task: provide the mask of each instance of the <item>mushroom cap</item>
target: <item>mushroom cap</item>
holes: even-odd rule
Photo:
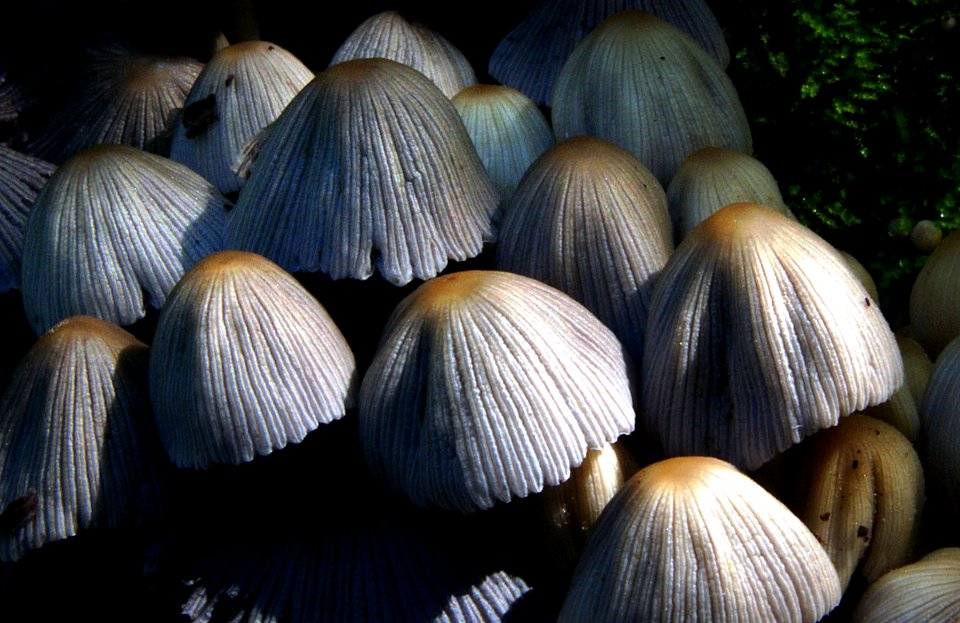
[[[76,535],[79,531],[96,526],[116,526],[136,523],[160,509],[162,459],[147,400],[147,347],[123,329],[93,317],[73,316],[57,324],[37,341],[18,366],[0,401],[0,511],[5,529],[0,532],[0,560],[16,560],[27,550]]]
[[[182,106],[203,65],[192,58],[149,55],[114,46],[93,51],[82,72],[77,90],[70,95],[63,107],[28,147],[29,152],[56,164],[62,163],[83,148],[99,144],[123,144],[166,156],[169,151],[168,136],[172,129],[171,119]]]
[[[842,416],[888,399],[903,382],[902,362],[894,336],[882,314],[834,248],[800,223],[759,204],[741,203],[728,205],[698,225],[680,244],[657,279],[648,319],[646,342],[641,375],[641,421],[648,435],[659,441],[668,455],[705,454],[717,456],[748,469],[755,469],[781,451],[819,429],[834,426]]]
[[[262,41],[252,41],[231,45],[218,51],[204,67],[191,88],[174,131],[170,151],[171,159],[186,165],[210,181],[223,193],[238,191],[242,185],[236,169],[247,145],[264,127],[275,120],[290,101],[315,75],[291,53],[274,44]]]
[[[915,280],[910,295],[909,310],[910,320],[913,336],[924,348],[931,358],[936,358],[947,343],[960,334],[960,229],[946,236],[927,258]]]
[[[733,83],[716,61],[687,35],[667,22],[643,11],[629,10],[619,12],[608,18],[582,40],[568,58],[556,81],[551,101],[553,128],[558,141],[580,135],[592,135],[608,140],[631,153],[649,168],[663,185],[667,185],[683,161],[693,152],[702,147],[717,146],[749,153],[753,148],[750,127]]]
[[[396,11],[389,10],[374,14],[357,27],[339,47],[330,62],[330,66],[349,60],[364,58],[386,58],[411,67],[423,74],[436,84],[447,98],[451,98],[460,91],[478,82],[476,76],[469,62],[459,50],[445,38],[420,23],[409,21]]]
[[[567,479],[573,466],[579,465],[589,449],[596,449],[633,429],[635,417],[628,374],[630,365],[617,338],[581,305],[558,290],[527,277],[495,271],[466,271],[442,276],[426,282],[400,303],[387,323],[377,353],[361,384],[358,426],[364,453],[373,473],[420,505],[434,505],[468,512],[532,493]]]
[[[894,621],[956,621],[960,616],[960,548],[952,547],[935,550],[915,563],[890,571],[869,586],[852,614],[851,621],[858,623],[876,623]]]
[[[451,101],[461,117],[481,160],[498,190],[502,202],[509,201],[524,174],[537,158],[554,144],[553,134],[546,119],[534,102],[515,89],[501,85],[477,85],[467,87],[456,94]]]
[[[603,511],[573,575],[558,621],[816,621],[840,601],[841,591],[837,575],[824,550],[803,523],[767,491],[726,462],[712,457],[675,457],[646,466],[627,481]]]
[[[24,154],[0,144],[0,292],[18,288],[21,281],[21,263],[26,225],[29,212],[40,190],[55,169],[53,165],[42,160]]]
[[[489,61],[489,73],[500,82],[520,90],[538,104],[547,104],[556,79],[565,61],[581,40],[604,20],[620,10],[635,9],[649,12],[671,23],[696,39],[716,60],[722,68],[726,68],[730,59],[729,51],[720,26],[706,2],[702,0],[542,0],[532,10],[496,47]]]
[[[499,197],[454,107],[435,85],[416,70],[385,58],[344,61],[322,72],[297,95],[271,127],[227,227],[227,246],[262,254],[289,271],[323,272],[333,278],[367,279],[375,268],[395,286],[437,275],[450,259],[463,260],[479,254],[484,242],[495,238],[493,221],[499,207]]]
[[[960,335],[945,347],[936,360],[921,402],[921,443],[925,460],[924,465],[933,489],[941,492],[943,508],[960,513],[960,416]]]
[[[649,170],[625,150],[596,137],[580,136],[563,141],[547,151],[532,164],[505,210],[497,247],[496,263],[499,269],[526,275],[542,281],[565,292],[580,302],[613,330],[637,363],[642,355],[647,316],[656,275],[662,270],[673,248],[666,197],[662,187]]]
[[[692,228],[721,208],[732,203],[749,202],[761,204],[792,217],[792,213],[784,202],[775,178],[766,166],[751,155],[734,149],[712,146],[707,146],[695,151],[685,158],[671,179],[666,190],[675,240],[681,241]]]
[[[203,468],[215,463],[241,463],[299,441],[319,425],[342,417],[353,403],[355,364],[352,351],[326,311],[295,279],[267,259],[245,252],[223,251],[203,259],[178,282],[160,314],[150,357],[150,395],[163,445],[172,462],[181,467]]]
[[[38,335],[66,317],[81,314],[92,315],[120,325],[131,324],[146,315],[146,303],[158,309],[179,278],[200,259],[221,248],[229,203],[211,184],[183,165],[139,149],[120,145],[98,145],[81,150],[56,170],[39,194],[28,217],[23,254],[23,301],[28,320]]]
[[[858,567],[869,584],[885,573],[912,560],[920,526],[920,517],[924,501],[923,468],[911,442],[892,426],[863,414],[853,414],[841,419],[837,426],[821,431],[809,439],[807,459],[802,468],[808,488],[798,514],[825,548],[836,568],[844,590]]]

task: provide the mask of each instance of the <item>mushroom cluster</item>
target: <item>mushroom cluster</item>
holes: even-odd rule
[[[10,79],[0,68],[0,306],[10,304],[29,347],[8,349],[0,388],[0,595],[13,618],[83,617],[204,621],[809,621],[856,612],[866,620],[897,599],[904,613],[956,608],[955,579],[900,597],[917,574],[944,576],[955,568],[955,537],[927,529],[953,525],[960,505],[957,428],[960,347],[955,233],[939,238],[919,228],[916,244],[935,249],[917,280],[911,303],[912,327],[893,333],[868,270],[795,217],[759,152],[728,67],[730,53],[708,5],[700,0],[542,0],[517,3],[515,29],[478,52],[425,13],[340,13],[337,37],[296,37],[260,2],[218,3],[227,15],[196,8],[188,42],[146,35],[120,16],[60,44],[74,62],[62,94],[16,82],[38,67],[16,61]],[[91,551],[112,569],[105,578],[71,573],[92,564]],[[62,603],[34,598],[52,587],[66,592]]]

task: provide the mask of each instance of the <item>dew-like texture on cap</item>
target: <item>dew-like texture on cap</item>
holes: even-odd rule
[[[192,58],[141,54],[124,48],[108,47],[91,52],[83,67],[76,91],[71,93],[63,107],[28,146],[28,152],[59,165],[82,148],[99,144],[118,144],[132,146],[165,156],[169,153],[169,135],[172,130],[172,120],[181,108],[203,65]]]
[[[675,239],[681,241],[692,228],[723,207],[732,203],[749,202],[764,205],[792,217],[792,213],[784,202],[775,178],[765,165],[749,154],[733,149],[709,146],[694,151],[684,160],[671,179],[666,190]]]
[[[951,547],[936,550],[915,563],[891,571],[869,586],[852,614],[851,621],[858,623],[896,623],[904,621],[919,623],[932,623],[960,620],[960,548]]]
[[[161,472],[163,460],[147,401],[147,347],[124,330],[92,317],[75,316],[61,322],[40,338],[19,364],[0,402],[0,561],[18,560],[26,551],[71,537],[84,529],[136,524],[161,508]]]
[[[659,441],[667,455],[704,454],[721,457],[745,469],[755,469],[779,452],[820,429],[836,425],[840,417],[887,400],[903,382],[902,360],[893,334],[881,312],[832,246],[797,222],[761,205],[744,203],[727,206],[697,226],[677,248],[657,280],[650,310],[642,371],[640,420],[646,434]]]
[[[822,431],[808,440],[807,457],[802,468],[807,489],[797,513],[823,545],[835,565],[844,590],[857,569],[869,584],[888,571],[909,562],[913,557],[920,526],[920,517],[924,500],[923,470],[919,458],[910,441],[890,425],[865,415],[853,414],[841,419],[837,426]]]
[[[720,622],[817,621],[839,602],[841,595],[837,574],[823,549],[804,524],[773,496],[728,463],[709,457],[678,457],[649,465],[627,481],[602,514],[578,564],[559,618],[560,622],[655,621],[707,621]]]
[[[24,154],[0,144],[0,292],[18,288],[21,282],[21,263],[26,225],[29,212],[40,190],[55,169],[53,165],[42,160]]]
[[[748,121],[733,83],[721,67],[690,37],[667,22],[643,11],[622,11],[607,19],[582,40],[568,58],[557,79],[551,100],[553,128],[558,141],[580,135],[597,136],[624,148],[646,165],[666,187],[682,162],[697,149],[713,146],[751,153],[752,139]]]
[[[520,90],[538,104],[547,104],[557,77],[565,61],[581,40],[604,20],[619,11],[633,9],[647,11],[669,22],[694,38],[724,69],[729,65],[730,54],[720,26],[706,2],[702,0],[542,0],[531,11],[496,47],[489,62],[489,73],[500,82]]]
[[[147,304],[157,309],[182,275],[200,259],[222,248],[229,202],[208,182],[182,164],[135,148],[117,145],[101,145],[85,149],[58,168],[38,196],[28,218],[24,245],[22,291],[27,319],[38,335],[69,315],[88,314],[121,325],[128,325],[145,316]]]
[[[924,348],[931,358],[936,358],[945,345],[960,334],[960,230],[947,235],[926,260],[915,280],[910,294],[909,311],[912,335]]]
[[[291,53],[272,43],[256,41],[235,44],[218,51],[204,67],[191,88],[174,131],[170,153],[172,159],[188,166],[211,182],[224,194],[240,190],[243,182],[236,172],[247,145],[264,127],[275,120],[290,101],[315,75]]]
[[[239,464],[299,441],[321,424],[341,418],[353,403],[355,363],[351,349],[325,309],[291,276],[264,258],[248,253],[228,251],[211,255],[195,266],[177,285],[161,312],[150,355],[150,395],[164,447],[172,462],[180,467],[203,468],[215,463]]]
[[[462,260],[479,255],[484,242],[494,240],[499,197],[454,107],[432,82],[410,67],[385,59],[365,59],[340,62],[320,74],[296,96],[269,130],[227,228],[227,247],[261,253],[290,272],[322,272],[334,279],[367,279],[376,268],[386,280],[397,285],[436,276],[451,259]]]
[[[617,335],[637,364],[642,356],[647,316],[656,276],[661,271],[674,248],[664,190],[649,170],[627,152],[606,141],[592,137],[577,137],[562,142],[548,151],[531,166],[510,203],[505,207],[496,256],[497,268],[533,277],[562,290],[586,306]]]
[[[534,102],[515,89],[501,85],[473,85],[457,93],[451,100],[461,117],[481,160],[498,190],[502,201],[509,201],[524,174],[532,163],[544,152],[554,144],[554,137],[546,118]]]
[[[434,505],[468,512],[532,493],[565,480],[590,450],[633,430],[634,420],[627,359],[616,337],[581,305],[561,292],[527,277],[493,271],[469,271],[441,276],[425,283],[400,303],[388,322],[374,360],[362,381],[358,421],[365,455],[373,473],[420,505]]]
[[[330,62],[330,66],[349,60],[364,58],[386,58],[411,67],[423,74],[436,84],[446,97],[450,98],[463,89],[477,83],[477,78],[467,58],[448,40],[420,23],[409,21],[396,11],[390,10],[375,14],[358,26],[339,47]]]
[[[946,346],[936,360],[921,403],[921,436],[925,459],[924,466],[934,490],[939,490],[944,497],[944,507],[956,512],[960,511],[960,351],[960,337],[956,337]]]

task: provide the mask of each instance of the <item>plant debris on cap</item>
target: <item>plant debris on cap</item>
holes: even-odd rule
[[[362,381],[358,425],[365,455],[373,473],[420,505],[434,505],[468,512],[563,482],[589,451],[633,430],[635,418],[628,376],[628,360],[615,336],[581,305],[558,290],[527,277],[494,271],[468,271],[441,276],[425,283],[402,301],[388,321],[375,358]]]
[[[180,109],[203,65],[189,57],[169,57],[143,54],[117,46],[92,51],[80,77],[78,89],[69,96],[65,105],[41,131],[37,138],[29,146],[28,151],[58,165],[83,148],[98,144],[120,144],[135,147],[165,156],[168,152],[173,115]]]
[[[934,488],[942,493],[944,508],[951,512],[960,512],[960,335],[947,345],[936,360],[921,403],[921,436],[925,459],[924,467]]]
[[[749,202],[761,204],[792,217],[792,213],[784,202],[775,178],[765,165],[750,155],[734,149],[709,146],[695,151],[684,160],[670,181],[666,191],[675,239],[680,242],[692,228],[724,206],[739,202]]]
[[[210,181],[224,194],[240,190],[243,181],[236,172],[247,145],[265,126],[274,121],[288,103],[315,75],[288,51],[268,42],[254,41],[229,46],[217,52],[205,66],[191,88],[173,135],[170,158],[188,166]]]
[[[667,22],[643,11],[620,11],[607,19],[581,41],[566,61],[557,79],[551,99],[553,128],[558,141],[580,135],[593,135],[609,141],[629,151],[650,169],[663,185],[667,185],[683,161],[697,149],[708,146],[722,147],[750,153],[752,149],[751,133],[746,116],[733,83],[716,61],[690,37]]]
[[[55,169],[53,165],[42,160],[18,152],[0,144],[0,292],[18,288],[21,281],[21,262],[25,232],[28,215],[38,193]]]
[[[950,547],[936,550],[914,563],[889,572],[868,587],[853,613],[851,620],[857,623],[881,623],[907,621],[920,622],[955,621],[960,620],[960,548]]]
[[[22,290],[26,317],[38,335],[62,319],[75,314],[91,315],[121,325],[131,324],[146,314],[145,296],[149,305],[158,309],[181,275],[201,258],[221,249],[229,202],[208,182],[180,163],[135,148],[118,145],[99,145],[82,150],[59,168],[42,189],[28,217],[24,247]]]
[[[719,23],[704,0],[541,0],[527,16],[498,44],[489,61],[489,73],[500,82],[520,90],[538,104],[547,104],[556,79],[565,61],[581,40],[605,19],[622,10],[635,9],[649,12],[671,23],[691,36],[725,69],[729,63],[730,54]]]
[[[352,351],[324,308],[299,283],[272,262],[253,254],[228,250],[206,257],[182,278],[161,310],[150,358],[150,395],[164,448],[178,467],[205,468],[214,463],[239,464],[301,440],[319,425],[342,417],[353,403],[355,364]]]
[[[910,296],[909,311],[912,335],[924,348],[931,358],[936,358],[947,343],[960,334],[960,229],[947,236],[933,251],[925,261],[913,284]]]
[[[397,285],[437,275],[450,259],[463,260],[480,254],[483,243],[495,239],[494,218],[500,205],[498,195],[454,107],[432,82],[414,69],[387,59],[364,59],[341,62],[321,73],[294,98],[270,129],[228,225],[227,247],[252,251],[268,257],[288,271],[322,272],[333,278],[367,279],[376,267],[386,280]]]
[[[461,90],[451,100],[460,116],[485,167],[498,190],[502,201],[508,201],[525,173],[534,160],[554,144],[553,134],[545,117],[536,104],[517,90],[501,85],[474,85]]]
[[[498,268],[532,277],[560,289],[582,303],[615,333],[638,364],[642,355],[647,314],[655,278],[674,249],[665,193],[653,174],[629,153],[601,139],[583,136],[563,141],[546,152],[531,166],[504,212],[496,258]]]
[[[91,317],[73,316],[58,324],[38,340],[17,368],[0,402],[0,560],[16,560],[27,550],[68,538],[87,528],[136,523],[160,509],[160,471],[163,459],[152,423],[146,391],[147,347],[121,328]]]
[[[396,11],[390,10],[375,14],[358,26],[340,46],[330,62],[331,66],[345,61],[364,58],[386,58],[413,68],[426,76],[449,98],[465,88],[478,82],[473,69],[464,55],[445,38],[419,23],[409,21]]]
[[[801,469],[807,489],[797,513],[825,548],[835,566],[844,590],[857,568],[870,584],[883,574],[910,561],[916,544],[924,498],[923,470],[919,458],[910,441],[888,424],[861,414],[853,414],[841,419],[837,426],[821,431],[809,439],[808,453]]]
[[[649,465],[627,481],[603,512],[579,562],[559,618],[560,622],[611,621],[814,622],[828,612],[840,601],[841,591],[837,575],[826,553],[804,524],[772,495],[728,463],[709,457],[677,457]]]
[[[695,228],[678,247],[657,279],[649,316],[643,357],[640,418],[648,435],[658,440],[668,455],[705,454],[720,457],[746,469],[754,469],[794,443],[820,429],[836,425],[840,417],[887,400],[903,382],[903,365],[894,337],[882,313],[836,251],[808,228],[771,209],[757,204],[741,203],[724,207]]]

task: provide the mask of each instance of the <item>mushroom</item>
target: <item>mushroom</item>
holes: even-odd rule
[[[204,468],[216,463],[238,464],[297,442],[321,424],[343,417],[354,401],[355,362],[350,348],[326,311],[294,278],[265,258],[245,252],[225,251],[210,255],[187,272],[172,291],[160,314],[150,356],[150,394],[162,443],[171,461],[179,467]]]
[[[746,469],[753,469],[816,430],[836,425],[840,417],[887,400],[903,382],[902,362],[893,334],[880,310],[834,248],[803,225],[767,207],[747,202],[728,205],[695,227],[674,252],[657,281],[650,306],[647,335],[642,366],[641,407],[638,416],[647,435],[659,442],[668,455],[706,454],[720,457]]]
[[[236,170],[247,143],[276,118],[293,97],[314,77],[313,73],[291,53],[272,43],[254,41],[231,45],[217,52],[200,72],[187,97],[171,141],[170,158],[188,166],[211,182],[224,194],[238,191],[243,183]]]
[[[27,217],[39,191],[56,168],[45,161],[23,154],[4,145],[0,145],[0,292],[19,288],[21,280],[21,263]]]
[[[693,37],[725,69],[730,62],[729,51],[719,24],[704,0],[635,0],[631,1],[587,0],[540,0],[533,9],[496,47],[489,61],[489,73],[500,82],[520,90],[538,104],[547,104],[556,79],[565,61],[580,41],[606,18],[623,9],[637,9],[649,12],[671,23]]]
[[[654,621],[801,621],[814,622],[830,611],[840,601],[841,591],[837,574],[822,547],[802,522],[769,493],[730,464],[712,457],[676,457],[649,465],[628,480],[604,510],[578,564],[559,618],[559,622]]]
[[[960,548],[950,547],[933,551],[915,563],[890,571],[869,586],[854,610],[850,621],[857,623],[874,623],[904,621],[927,622],[960,620]]]
[[[879,302],[879,294],[875,282],[869,272],[855,256],[845,251],[837,249],[848,265],[854,275],[862,284],[874,302]]]
[[[669,23],[643,11],[630,10],[617,13],[605,20],[580,42],[570,55],[557,78],[551,99],[553,128],[558,141],[584,134],[603,138],[627,150],[649,168],[666,187],[681,163],[697,149],[708,146],[724,147],[749,153],[752,148],[751,132],[735,87],[720,65],[693,39]]]
[[[732,203],[749,202],[761,204],[792,217],[792,213],[784,202],[775,178],[766,166],[749,154],[730,148],[709,146],[696,150],[685,158],[669,182],[666,192],[676,242],[682,240],[692,228],[721,208]]]
[[[629,153],[602,139],[583,136],[563,141],[546,152],[532,164],[505,211],[496,253],[497,268],[533,277],[562,290],[583,304],[615,333],[638,364],[642,355],[648,310],[656,276],[666,263],[673,247],[666,197],[660,184],[648,169]]]
[[[502,202],[508,202],[521,179],[533,161],[554,144],[553,134],[545,117],[536,105],[519,91],[503,85],[472,85],[458,92],[451,101],[464,122],[465,127],[485,167],[498,190]]]
[[[221,248],[229,203],[211,184],[185,166],[143,150],[121,145],[98,145],[82,150],[57,169],[39,194],[28,217],[24,244],[22,291],[27,318],[38,335],[65,317],[78,314],[91,315],[121,325],[129,325],[146,315],[146,303],[158,309],[179,278],[201,258]]]
[[[182,106],[193,83],[202,69],[202,64],[188,57],[170,57],[138,53],[122,47],[113,46],[91,51],[79,79],[79,85],[52,119],[28,146],[28,152],[59,165],[79,150],[97,144],[120,144],[135,147],[165,156],[169,150],[169,135],[172,129],[171,119]]]
[[[530,494],[564,481],[588,452],[634,429],[628,361],[616,336],[580,304],[556,289],[524,276],[494,271],[467,271],[442,275],[423,284],[401,302],[388,321],[377,352],[361,384],[358,419],[362,449],[373,474],[420,506],[434,505],[469,512]]]
[[[68,538],[87,528],[136,524],[160,511],[162,499],[161,480],[163,459],[152,423],[146,391],[147,346],[119,327],[89,316],[73,316],[57,324],[37,341],[18,366],[0,401],[0,529],[0,561],[18,560],[26,551]]]
[[[919,416],[920,403],[923,397],[932,366],[929,359],[915,340],[897,334],[895,337],[904,363],[905,381],[889,400],[864,410],[865,415],[881,420],[893,426],[913,444],[919,442],[921,425]]]
[[[863,414],[853,414],[841,419],[837,426],[821,431],[807,439],[804,458],[797,470],[804,475],[805,494],[797,507],[797,513],[825,548],[835,566],[844,590],[858,568],[868,583],[872,583],[883,574],[912,560],[919,532],[924,496],[923,468],[911,442],[892,426]]]
[[[960,334],[960,229],[946,236],[926,259],[912,286],[909,304],[909,312],[912,335],[924,348],[931,358],[936,358],[947,343]]]
[[[960,335],[948,343],[935,361],[921,404],[921,445],[925,459],[924,465],[932,489],[942,493],[936,497],[944,512],[953,513],[960,512],[960,416]]]
[[[330,62],[331,66],[349,60],[365,58],[386,58],[416,69],[434,82],[447,98],[451,98],[460,91],[477,83],[477,78],[469,62],[460,51],[445,38],[419,23],[409,21],[396,11],[383,11],[370,17],[357,27],[339,47]]]
[[[405,65],[381,58],[344,61],[322,72],[295,97],[271,127],[227,227],[227,247],[261,253],[288,271],[322,272],[333,278],[367,279],[376,267],[395,286],[437,275],[450,259],[463,260],[479,254],[485,241],[492,241],[499,197],[453,105],[426,76]]]

